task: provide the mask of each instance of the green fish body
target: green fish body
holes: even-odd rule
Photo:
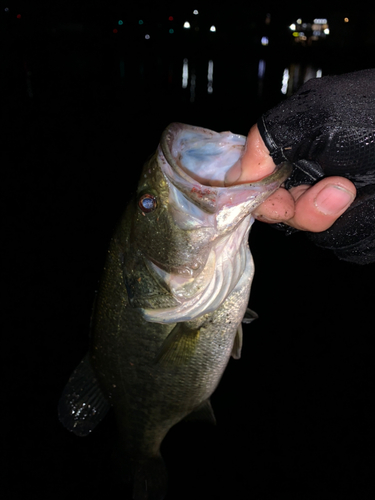
[[[225,172],[242,156],[246,138],[226,131],[220,134],[206,129],[175,123],[165,129],[155,155],[144,165],[136,195],[127,207],[111,242],[93,312],[89,352],[74,372],[65,388],[59,404],[60,421],[70,430],[81,436],[89,434],[112,406],[115,413],[119,433],[118,448],[118,466],[123,470],[124,478],[133,481],[133,499],[164,499],[167,483],[167,475],[160,453],[160,445],[170,428],[190,414],[215,421],[209,398],[217,386],[231,355],[236,359],[240,357],[242,342],[241,320],[250,322],[256,315],[247,308],[254,268],[248,244],[248,234],[253,220],[251,212],[281,185],[291,172],[290,166],[284,163],[269,177],[255,183],[224,187]]]

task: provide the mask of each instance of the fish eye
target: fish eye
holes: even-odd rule
[[[138,202],[138,205],[142,212],[147,213],[149,213],[153,211],[157,208],[157,202],[156,197],[150,194],[145,194],[140,197],[140,198]]]

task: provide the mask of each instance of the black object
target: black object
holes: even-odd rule
[[[285,184],[287,189],[302,184],[312,184],[324,177],[335,175],[346,177],[354,183],[358,191],[356,200],[346,212],[326,231],[319,233],[308,233],[309,238],[319,246],[332,249],[340,259],[363,264],[375,262],[375,68],[352,73],[309,80],[294,95],[263,115],[258,123],[260,133],[276,165],[286,160],[291,161],[295,168]]]

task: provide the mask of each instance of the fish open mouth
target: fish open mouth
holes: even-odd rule
[[[229,186],[225,186],[225,177],[227,172],[241,156],[244,150],[246,140],[244,136],[226,132],[219,133],[198,127],[177,123],[172,123],[167,127],[162,136],[160,144],[158,157],[163,173],[168,179],[186,198],[206,212],[211,213],[217,213],[224,207],[228,208],[242,204],[251,205],[251,212],[280,186],[283,181],[289,176],[292,166],[288,163],[283,163],[269,176],[255,182]]]
[[[246,141],[244,136],[226,132],[220,133],[198,127],[174,123],[167,128],[164,141],[161,141],[163,152],[170,164],[177,166],[196,181],[205,186],[211,186],[224,187],[224,181],[226,173],[235,162],[239,159],[243,152]]]

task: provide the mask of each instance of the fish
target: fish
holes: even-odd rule
[[[229,186],[225,186],[225,173],[243,154],[247,137],[229,132],[218,132],[191,125],[172,123],[164,131],[156,151],[144,165],[135,195],[128,204],[111,241],[91,318],[89,350],[72,374],[62,393],[58,409],[59,419],[66,428],[79,436],[88,436],[105,416],[109,409],[113,408],[117,427],[116,464],[125,481],[132,481],[133,500],[162,500],[167,492],[167,472],[159,447],[170,429],[184,419],[201,419],[216,423],[210,397],[217,387],[230,358],[240,359],[243,341],[242,322],[249,323],[258,317],[248,306],[254,266],[248,242],[249,231],[254,219],[251,213],[288,178],[291,172],[291,165],[287,162],[277,166],[271,175],[256,182]]]

